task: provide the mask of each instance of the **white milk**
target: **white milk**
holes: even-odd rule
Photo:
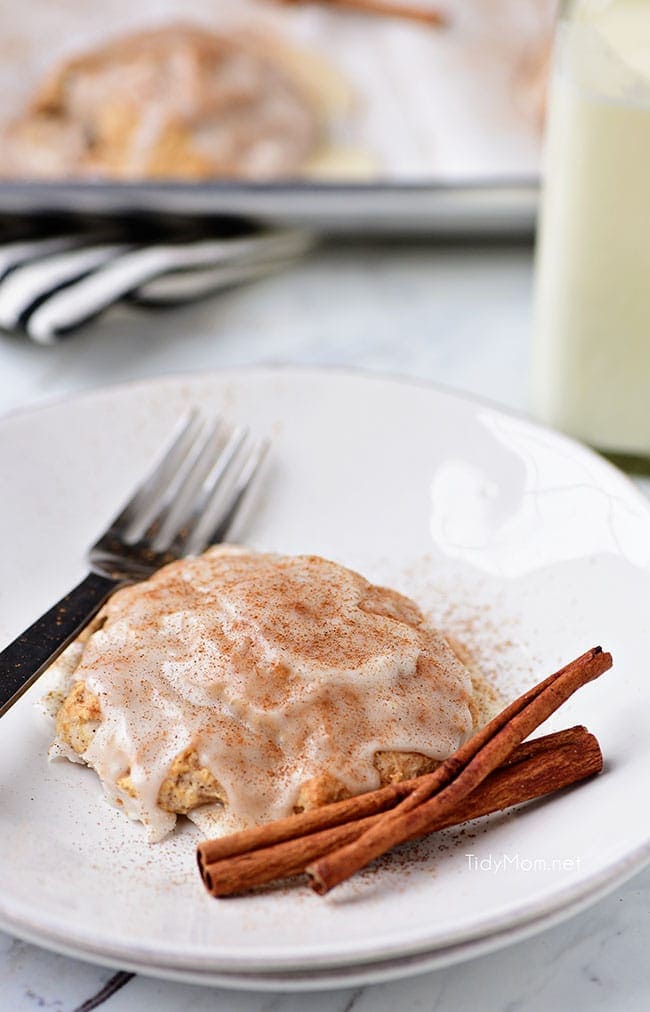
[[[537,267],[535,329],[534,392],[536,412],[543,420],[605,450],[650,455],[650,0],[577,0],[559,26],[550,101],[543,205]]]

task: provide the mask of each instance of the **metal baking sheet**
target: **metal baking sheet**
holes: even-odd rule
[[[115,184],[99,183],[0,183],[0,213],[7,215],[36,216],[59,212],[90,216],[139,215],[176,215],[186,218],[226,215],[250,217],[263,222],[304,226],[332,234],[378,234],[447,235],[462,234],[526,236],[533,232],[539,188],[533,179],[519,184],[503,183],[477,185],[311,184],[164,183]]]
[[[46,0],[32,0],[27,4],[8,4],[0,14],[0,86],[4,97],[0,120],[16,115],[41,77],[60,61],[110,36],[180,20],[215,29],[246,25],[279,38],[327,63],[350,88],[350,106],[332,127],[334,143],[366,153],[372,166],[366,178],[272,183],[245,183],[234,181],[117,183],[100,181],[0,182],[0,213],[28,215],[57,211],[103,214],[147,212],[190,216],[220,214],[242,215],[336,232],[527,234],[533,227],[537,202],[540,138],[538,63],[548,37],[556,0],[427,0],[449,13],[449,27],[440,32],[398,20],[343,13],[321,4],[280,5],[264,0],[183,0],[69,0],[63,5]]]

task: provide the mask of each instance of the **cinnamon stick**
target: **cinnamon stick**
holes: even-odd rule
[[[427,832],[429,826],[451,815],[459,804],[474,790],[512,753],[514,749],[578,689],[610,668],[612,663],[611,655],[595,647],[550,676],[518,698],[471,738],[434,772],[423,779],[418,787],[394,808],[386,812],[358,838],[311,864],[306,869],[312,888],[322,895],[383,853],[419,833]]]
[[[419,777],[399,782],[303,813],[294,815],[200,843],[197,848],[197,858],[200,870],[209,865],[221,860],[278,844],[385,811],[410,794],[431,774],[426,774]],[[517,756],[531,757],[551,746],[570,743],[581,729],[572,728],[532,740],[521,746],[508,761],[516,762]]]
[[[398,802],[400,796],[393,788],[409,794],[423,778],[418,778],[307,813],[309,817],[295,816],[200,845],[198,849],[199,866],[205,886],[212,895],[221,897],[236,894],[273,881],[302,873],[309,863],[356,839],[382,817],[374,806]],[[511,756],[450,814],[428,827],[431,832],[474,819],[552,793],[602,770],[602,757],[597,740],[583,727],[578,726],[526,742],[515,749]]]
[[[413,4],[403,4],[389,0],[320,0],[330,6],[346,8],[356,11],[370,14],[414,21],[434,27],[441,27],[446,25],[448,21],[447,16],[439,10],[430,7]],[[280,0],[284,3],[295,5],[305,0]]]

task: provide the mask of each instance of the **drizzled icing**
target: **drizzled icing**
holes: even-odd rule
[[[292,557],[217,547],[204,555],[170,564],[147,581],[116,592],[104,609],[105,624],[89,638],[74,676],[99,698],[102,720],[83,758],[100,774],[106,794],[147,825],[150,837],[157,840],[173,827],[175,816],[157,807],[157,796],[174,757],[191,746],[202,764],[212,772],[225,792],[224,816],[229,829],[290,814],[302,783],[327,770],[355,793],[375,788],[380,782],[372,761],[377,750],[416,751],[441,760],[455,750],[471,729],[469,675],[440,635],[426,626],[417,605],[395,592],[371,585],[362,576],[314,555]],[[116,785],[128,770],[137,796],[133,799]]]

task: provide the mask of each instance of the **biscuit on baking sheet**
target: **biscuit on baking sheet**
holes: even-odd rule
[[[211,32],[197,26],[178,24],[117,38],[87,53],[68,60],[54,70],[37,91],[25,113],[10,124],[3,140],[0,170],[3,175],[46,178],[99,177],[126,180],[178,178],[192,180],[223,178],[266,180],[299,175],[310,161],[318,163],[326,138],[326,120],[335,105],[341,106],[344,85],[314,57],[308,60],[278,40],[246,31]]]

